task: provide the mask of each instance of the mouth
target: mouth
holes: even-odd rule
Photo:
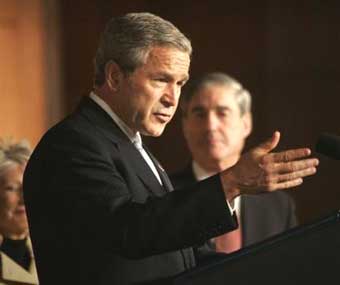
[[[209,137],[209,136],[205,138],[205,144],[213,146],[218,145],[221,143],[221,140],[217,138]]]
[[[25,214],[26,213],[25,206],[18,206],[15,210],[15,214]]]
[[[165,113],[154,113],[154,116],[162,123],[166,123],[170,121],[172,116],[172,115]]]

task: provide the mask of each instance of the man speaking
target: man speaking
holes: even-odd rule
[[[42,285],[66,284],[127,284],[152,280],[177,274],[195,266],[195,262],[191,246],[236,228],[237,224],[230,206],[234,198],[244,193],[251,194],[293,187],[302,183],[302,178],[316,172],[317,159],[307,159],[311,151],[305,148],[276,153],[271,152],[279,142],[279,133],[275,132],[271,138],[242,157],[235,166],[195,185],[195,190],[174,191],[168,178],[155,159],[142,143],[141,135],[160,136],[175,112],[182,87],[188,79],[191,53],[191,42],[171,23],[149,13],[132,13],[110,20],[101,38],[95,58],[94,90],[81,102],[76,111],[46,133],[35,150],[28,164],[24,179],[24,192],[39,277]]]

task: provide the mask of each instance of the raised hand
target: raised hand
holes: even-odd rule
[[[241,194],[255,194],[261,192],[267,192],[294,187],[300,185],[303,181],[303,177],[316,174],[316,167],[320,161],[314,158],[307,158],[311,153],[310,149],[304,148],[294,149],[276,153],[271,151],[278,145],[280,138],[280,133],[276,131],[271,138],[258,146],[252,149],[241,157],[237,164],[221,173],[221,179],[228,201]]]

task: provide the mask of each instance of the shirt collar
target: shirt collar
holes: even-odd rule
[[[199,181],[203,180],[217,173],[212,172],[209,172],[204,169],[198,165],[199,164],[195,161],[192,162],[192,167],[195,178]]]
[[[89,96],[89,97],[107,113],[113,120],[123,132],[131,141],[133,143],[140,145],[142,145],[142,141],[141,136],[139,132],[133,132],[118,116],[104,100],[103,100],[92,91],[91,92]]]

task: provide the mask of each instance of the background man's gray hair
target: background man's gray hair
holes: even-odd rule
[[[155,15],[148,13],[130,13],[123,16],[112,18],[108,23],[101,37],[94,61],[95,71],[94,85],[99,86],[103,84],[105,80],[105,67],[106,63],[112,60],[118,64],[124,73],[132,73],[136,68],[144,63],[150,50],[154,46],[172,46],[191,55],[192,51],[190,40],[183,34],[171,23]]]
[[[28,142],[25,140],[15,143],[10,139],[0,139],[0,174],[10,166],[14,164],[23,164],[27,162],[30,156],[31,152],[31,150]]]
[[[251,112],[251,97],[250,92],[243,88],[240,82],[225,73],[217,72],[212,73],[208,73],[200,77],[191,80],[184,89],[181,96],[180,103],[182,113],[185,117],[188,105],[193,97],[202,89],[210,85],[225,86],[232,89],[234,93],[235,99],[239,107],[241,116],[242,116],[246,113]]]

